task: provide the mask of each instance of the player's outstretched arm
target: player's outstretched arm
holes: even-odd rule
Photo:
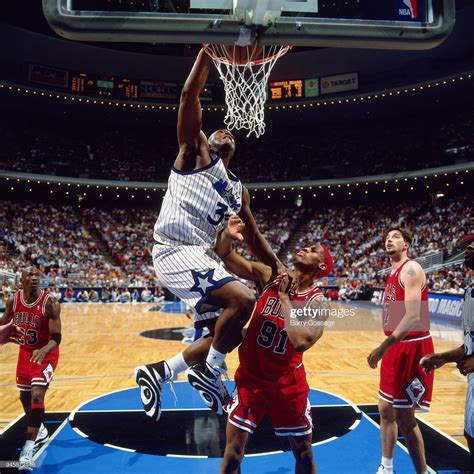
[[[41,363],[46,355],[56,347],[58,346],[61,340],[61,330],[60,307],[59,302],[54,298],[50,297],[46,306],[46,314],[48,318],[49,330],[51,334],[51,339],[46,345],[39,349],[33,351],[30,361],[34,363]]]
[[[242,206],[239,216],[245,224],[245,228],[242,232],[245,242],[248,246],[252,254],[261,262],[271,267],[274,272],[279,273],[287,272],[284,266],[278,258],[264,237],[259,231],[251,210],[250,207],[250,195],[247,189],[243,187]]]
[[[182,161],[195,163],[200,150],[203,145],[208,147],[206,136],[201,132],[202,124],[202,111],[199,96],[205,85],[208,76],[210,65],[212,61],[208,54],[202,48],[197,57],[193,67],[182,89],[178,114],[177,130],[177,134],[180,152],[177,161],[176,165],[183,165]]]
[[[4,325],[8,323],[12,320],[13,316],[13,297],[11,297],[6,300],[5,306],[5,310],[1,318],[0,319],[0,325]]]
[[[217,254],[223,261],[228,270],[243,279],[259,282],[263,288],[272,278],[272,269],[268,266],[258,262],[253,262],[246,259],[241,256],[233,249],[232,242],[232,238],[243,239],[242,235],[245,225],[238,216],[232,215],[229,219],[227,227],[219,233],[214,248]]]
[[[465,355],[464,344],[454,349],[440,353],[435,353],[429,354],[423,357],[420,361],[420,365],[427,374],[441,367],[447,363],[460,361]]]

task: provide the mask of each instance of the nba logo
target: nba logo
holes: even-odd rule
[[[397,0],[397,13],[396,15],[398,19],[403,20],[416,20],[418,16],[418,0]]]

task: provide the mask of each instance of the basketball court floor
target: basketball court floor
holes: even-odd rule
[[[136,365],[167,358],[187,347],[181,342],[189,336],[187,329],[190,323],[177,304],[166,304],[161,311],[150,311],[151,304],[66,304],[62,306],[63,338],[59,367],[46,399],[47,425],[51,440],[36,453],[36,473],[173,473],[188,470],[198,473],[217,473],[225,442],[225,420],[206,409],[198,396],[182,378],[176,384],[177,404],[167,386],[163,398],[164,411],[160,422],[154,423],[144,415],[132,372]],[[315,426],[313,440],[318,473],[374,473],[381,459],[377,405],[378,373],[367,366],[366,357],[382,338],[381,331],[327,331],[319,342],[305,356],[305,364],[311,389],[310,398]],[[437,373],[431,413],[418,416],[425,440],[431,472],[461,472],[467,465],[467,452],[462,434],[466,382],[453,366],[447,366]],[[2,372],[0,417],[3,433],[0,442],[0,460],[17,460],[24,440],[25,422],[15,385],[16,345],[3,346],[0,364]],[[241,472],[275,474],[294,472],[294,464],[289,447],[274,436],[269,420],[265,420],[251,439]],[[413,468],[401,437],[396,448],[395,465],[397,473],[412,473]],[[437,350],[452,347],[460,341],[455,330],[446,332],[453,340],[434,339]],[[227,360],[231,380],[237,365],[237,353],[232,353]],[[369,319],[378,314],[378,309],[363,309]],[[228,382],[230,390],[234,382]]]

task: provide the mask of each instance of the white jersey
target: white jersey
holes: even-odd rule
[[[474,286],[466,290],[464,298],[462,313],[463,322],[464,340],[464,347],[466,355],[474,355]]]
[[[466,355],[474,355],[474,287],[471,287],[466,290],[464,298],[462,314],[463,321],[464,341],[464,349]],[[465,431],[470,437],[474,437],[474,373],[468,373],[468,386],[466,398],[465,421]]]
[[[211,163],[205,167],[195,171],[185,172],[177,170],[173,166],[168,182],[168,188],[162,203],[162,207],[154,228],[154,238],[158,243],[171,246],[194,245],[213,247],[219,230],[225,223],[225,215],[232,211],[237,213],[241,210],[242,202],[242,184],[234,175],[227,171],[222,161],[218,155],[211,151]]]

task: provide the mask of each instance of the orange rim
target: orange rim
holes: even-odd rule
[[[244,64],[237,64],[232,60],[226,57],[222,56],[216,55],[212,49],[209,44],[203,44],[203,47],[206,53],[213,59],[221,63],[227,64],[229,65],[246,66],[250,65],[251,66],[263,64],[272,60],[277,59],[287,53],[292,47],[291,45],[286,45],[281,48],[274,54],[254,61],[250,61]]]

